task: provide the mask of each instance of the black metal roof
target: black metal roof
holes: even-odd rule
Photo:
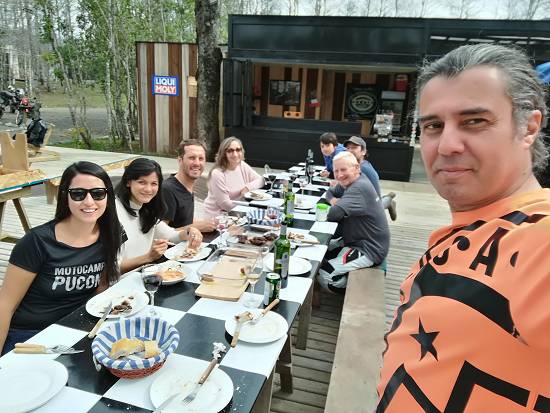
[[[424,58],[440,56],[464,43],[484,43],[515,44],[525,48],[537,64],[550,60],[550,21],[443,19],[368,17],[342,17],[229,15],[228,49],[230,58],[239,59],[303,63],[365,65],[389,65],[415,66]]]

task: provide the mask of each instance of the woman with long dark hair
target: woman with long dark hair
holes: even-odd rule
[[[115,190],[116,196],[116,205],[118,216],[126,234],[127,240],[123,246],[121,256],[121,272],[127,272],[141,265],[154,261],[162,256],[166,250],[169,242],[178,242],[182,240],[189,240],[189,247],[194,248],[200,247],[202,240],[202,233],[197,229],[190,226],[177,230],[169,226],[161,220],[165,209],[161,189],[163,179],[160,165],[155,161],[145,158],[137,158],[127,166],[123,175]]]
[[[261,188],[264,184],[264,179],[249,166],[244,160],[244,149],[241,140],[233,136],[227,138],[222,141],[215,159],[215,164],[210,173],[208,181],[208,195],[204,203],[204,208],[205,214],[209,217],[213,217],[225,211],[230,211],[234,206],[233,201],[242,198],[244,194],[252,190]]]
[[[117,258],[121,243],[121,230],[116,213],[113,186],[107,174],[100,166],[90,162],[82,161],[70,165],[64,172],[61,178],[57,207],[54,219],[44,224],[31,229],[15,246],[11,254],[0,294],[0,347],[4,353],[12,349],[15,343],[24,341],[70,313],[86,302],[90,297],[117,281],[119,276]]]

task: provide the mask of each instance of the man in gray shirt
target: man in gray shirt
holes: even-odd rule
[[[334,174],[338,184],[327,191],[327,199],[331,205],[327,220],[339,223],[337,234],[340,238],[333,239],[317,277],[320,286],[324,289],[335,292],[343,293],[347,284],[347,275],[349,271],[381,264],[388,253],[390,235],[389,228],[381,201],[372,184],[367,177],[361,174],[359,163],[354,155],[348,152],[343,152],[334,157]]]

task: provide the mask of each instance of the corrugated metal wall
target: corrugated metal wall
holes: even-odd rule
[[[143,150],[148,152],[173,153],[182,139],[196,138],[196,109],[197,101],[196,97],[189,97],[187,82],[189,76],[196,76],[197,64],[197,44],[168,43],[136,42],[136,49],[139,127],[139,132]],[[179,76],[179,96],[153,95],[153,75],[174,76]]]

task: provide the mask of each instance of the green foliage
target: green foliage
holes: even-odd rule
[[[140,152],[140,146],[139,142],[132,142],[130,151],[127,144],[120,140],[112,141],[107,137],[97,138],[93,138],[91,142],[91,148],[88,148],[79,137],[79,132],[75,130],[71,132],[71,140],[52,144],[50,146],[55,146],[79,149],[90,149],[99,151],[120,152],[129,153]]]

